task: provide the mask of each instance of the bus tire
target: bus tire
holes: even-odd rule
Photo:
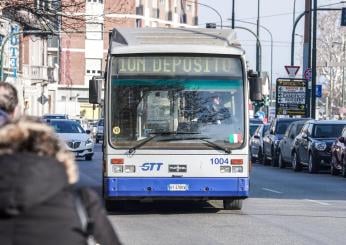
[[[223,202],[223,206],[225,210],[240,210],[242,209],[242,205],[243,201],[242,199],[224,199]]]

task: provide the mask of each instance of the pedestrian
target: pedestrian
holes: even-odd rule
[[[0,128],[0,245],[7,245],[63,245],[86,245],[93,238],[99,245],[115,245],[120,243],[111,225],[96,193],[86,188],[76,189],[74,185],[78,179],[78,169],[73,156],[64,146],[55,134],[52,128],[36,119],[25,117],[19,119],[6,121]],[[87,224],[87,228],[83,225]]]
[[[17,91],[15,87],[9,83],[5,82],[0,82],[0,126],[6,121],[18,117],[19,113],[18,100],[18,96]]]

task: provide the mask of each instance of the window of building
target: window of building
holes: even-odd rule
[[[191,4],[187,4],[186,6],[186,10],[189,11],[193,10],[192,9],[192,5]]]
[[[154,8],[153,10],[152,8],[152,17],[155,18],[159,18],[159,9]]]
[[[102,66],[102,59],[86,59],[86,75],[90,75],[91,76],[101,74]]]
[[[163,5],[165,5],[165,0],[160,0],[160,4]]]
[[[87,23],[86,26],[86,39],[98,40],[102,40],[103,38],[103,32],[102,34],[103,28],[103,24],[97,23]]]

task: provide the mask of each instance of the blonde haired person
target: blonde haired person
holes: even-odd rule
[[[73,245],[86,244],[87,236],[82,228],[81,221],[75,205],[76,191],[74,185],[78,180],[78,170],[72,154],[67,151],[55,134],[52,128],[33,118],[22,118],[15,121],[5,121],[0,128],[0,245],[37,245],[41,244],[60,245]],[[79,193],[93,228],[92,234],[97,242],[102,245],[120,244],[96,193],[88,189],[81,189]]]

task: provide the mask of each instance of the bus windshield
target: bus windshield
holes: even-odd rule
[[[111,79],[111,110],[111,124],[110,137],[113,147],[130,147],[155,135],[153,139],[144,144],[140,148],[147,149],[155,148],[176,149],[186,149],[188,144],[189,149],[211,149],[202,138],[224,147],[237,148],[242,144],[245,130],[244,124],[245,120],[244,103],[244,82],[242,78],[242,71],[239,59],[231,58],[218,58],[222,59],[233,60],[239,67],[226,70],[230,72],[213,73],[208,75],[194,74],[194,70],[189,74],[184,74],[180,71],[166,73],[162,72],[138,75],[128,74],[121,74],[121,68],[119,71],[119,58],[113,58],[113,69]],[[226,64],[232,65],[232,61]]]

